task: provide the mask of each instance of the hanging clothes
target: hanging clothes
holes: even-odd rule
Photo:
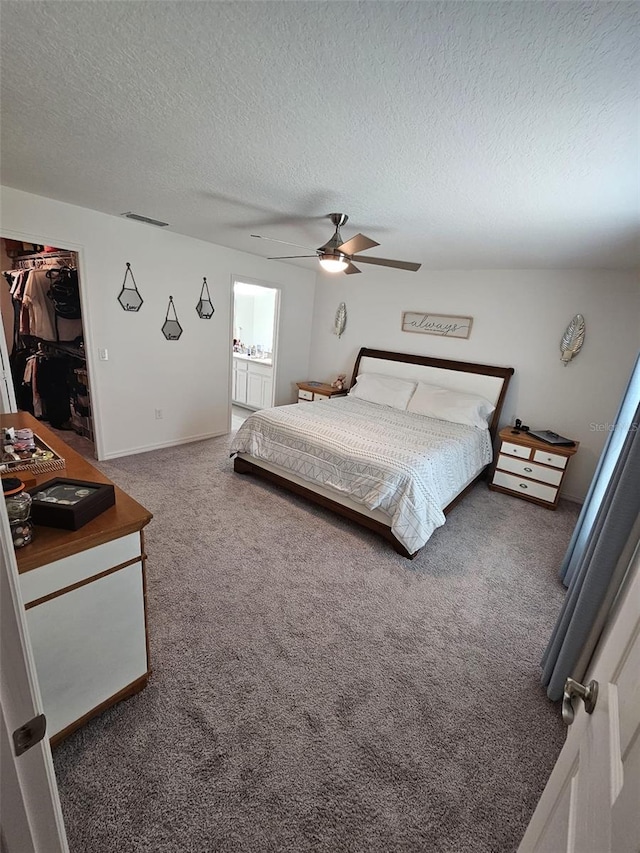
[[[59,429],[72,429],[93,439],[89,391],[86,379],[86,362],[83,346],[83,332],[81,302],[76,258],[73,253],[56,250],[58,257],[43,256],[13,259],[17,268],[3,272],[8,286],[3,303],[3,317],[10,316],[13,323],[6,323],[6,337],[12,339],[9,358],[18,409],[27,412]]]
[[[10,357],[10,364],[14,387],[17,407],[19,411],[25,411],[34,415],[32,387],[24,382],[27,362],[33,353],[27,348],[15,349]]]
[[[31,388],[32,406],[31,410],[36,418],[42,418],[43,414],[43,409],[42,400],[39,393],[38,386],[38,367],[39,355],[31,355],[27,359],[23,380],[24,385],[29,385]]]
[[[45,357],[40,359],[37,369],[37,388],[45,408],[46,418],[53,427],[60,429],[67,427],[71,418],[70,392],[69,379],[69,361],[63,357]]]
[[[53,303],[47,296],[51,283],[45,268],[30,270],[22,297],[22,303],[26,310],[26,317],[24,311],[21,315],[20,334],[28,334],[46,340],[53,341],[57,340],[57,336],[55,324],[55,309]]]
[[[53,261],[34,268],[11,270],[4,273],[10,289],[10,293],[14,306],[15,315],[13,348],[17,345],[19,336],[31,336],[46,341],[76,341],[83,336],[78,278],[76,269],[58,261]]]
[[[50,283],[47,295],[53,305],[55,318],[56,340],[61,341],[72,341],[82,336],[81,305],[77,269],[64,266],[60,268],[47,270],[46,276]]]

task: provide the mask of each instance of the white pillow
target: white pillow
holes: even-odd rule
[[[416,389],[407,406],[408,411],[443,420],[484,429],[488,428],[488,420],[495,407],[492,403],[481,397],[419,382]]]
[[[368,401],[395,408],[405,410],[409,401],[416,387],[417,382],[373,373],[363,373],[358,375],[356,384],[349,390],[349,395]]]

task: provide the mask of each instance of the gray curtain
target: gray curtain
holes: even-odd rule
[[[560,577],[569,590],[542,660],[542,682],[547,688],[547,694],[553,701],[561,698],[565,680],[570,676],[578,680],[582,678],[609,611],[624,578],[624,573],[638,539],[640,508],[640,358],[638,358],[617,416],[612,425],[604,425],[609,435],[560,571]]]

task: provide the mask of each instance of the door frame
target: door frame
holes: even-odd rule
[[[13,377],[9,357],[7,342],[3,324],[2,332],[0,335],[0,369],[2,373],[0,380],[0,411],[5,414],[17,412],[17,407]]]
[[[230,294],[229,327],[229,340],[233,343],[233,334],[235,314],[235,282],[243,283],[270,290],[275,291],[273,340],[272,361],[272,385],[271,406],[276,405],[276,394],[279,336],[281,299],[282,295],[282,288],[275,283],[239,274],[232,274],[230,278],[231,282]],[[231,423],[233,399],[233,353],[231,348],[229,368],[229,431],[231,428]]]
[[[86,291],[87,274],[86,267],[85,246],[56,236],[20,232],[2,227],[0,231],[0,238],[5,238],[42,245],[49,245],[58,247],[76,254],[79,279],[79,286],[85,355],[91,398],[91,412],[93,425],[95,453],[97,460],[104,459],[104,447],[101,424],[100,411],[99,389],[94,380],[97,374],[94,341],[91,319]],[[3,329],[0,333],[7,344]]]

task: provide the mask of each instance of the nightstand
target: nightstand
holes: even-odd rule
[[[531,437],[525,431],[514,435],[512,427],[506,427],[499,432],[500,446],[489,488],[533,502],[550,509],[556,509],[563,481],[571,458],[578,450],[578,442],[573,446],[563,446],[547,444]]]
[[[327,401],[334,397],[344,396],[349,392],[345,389],[339,390],[326,383],[304,382],[297,382],[298,394],[298,402],[313,401]]]

